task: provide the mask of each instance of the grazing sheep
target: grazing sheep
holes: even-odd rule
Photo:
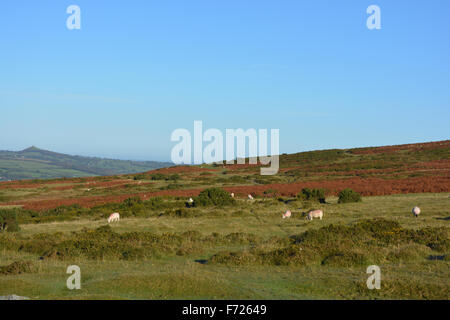
[[[194,205],[194,200],[191,198],[189,198],[189,200],[185,202],[186,207],[189,208],[193,207]]]
[[[307,217],[308,220],[313,220],[313,218],[319,218],[321,221],[323,217],[323,211],[321,210],[312,210],[308,212]]]
[[[415,206],[416,207],[413,207],[412,212],[416,218],[417,217],[418,217],[421,211],[419,207]]]
[[[234,193],[232,193],[230,194],[233,199],[234,197]]]
[[[249,193],[248,197],[251,201],[252,200],[254,199],[252,195],[250,194]]]
[[[184,203],[186,206],[186,208],[192,208],[194,205],[194,200],[192,198],[188,198],[190,199]]]
[[[107,223],[115,222],[113,221],[118,221],[120,220],[120,216],[119,213],[114,213],[110,215],[107,221],[109,222]]]
[[[290,218],[291,216],[291,211],[289,210],[287,210],[282,216],[283,219]]]

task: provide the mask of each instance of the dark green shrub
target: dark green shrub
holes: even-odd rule
[[[142,199],[140,197],[134,196],[136,197],[130,197],[123,201],[123,204],[128,207],[132,207],[140,205],[143,203]]]
[[[266,196],[271,197],[277,197],[279,195],[279,191],[278,190],[269,188],[269,189],[266,190],[262,193]]]
[[[81,210],[82,210],[82,207],[78,204],[73,204],[71,205],[65,205],[57,207],[58,208],[50,209],[49,211],[51,214],[58,215],[74,212]]]
[[[338,203],[344,203],[361,202],[362,200],[361,195],[353,190],[349,188],[348,188],[339,192],[339,196]]]
[[[156,174],[153,174],[150,176],[151,180],[165,180],[166,178],[167,177],[163,174],[159,173],[154,173]]]
[[[219,253],[211,258],[210,263],[239,264],[294,265],[305,265],[316,264],[343,267],[361,266],[386,260],[395,262],[420,260],[429,257],[433,250],[444,253],[448,251],[448,228],[425,228],[417,230],[402,228],[397,222],[383,219],[373,219],[362,221],[349,226],[343,225],[330,225],[317,229],[308,230],[299,235],[291,237],[282,242],[276,242],[283,248],[267,249],[260,241],[252,242],[252,249],[238,252]],[[390,247],[390,252],[386,255],[386,247]],[[438,259],[443,259],[441,254]]]
[[[16,261],[9,265],[5,266],[0,266],[0,275],[18,275],[24,273],[28,273],[32,272],[32,263],[28,261]]]
[[[235,199],[232,198],[230,194],[226,191],[220,188],[209,188],[202,191],[199,196],[194,199],[194,206],[213,206],[232,205],[236,203]]]
[[[170,180],[175,181],[179,180],[182,178],[177,174],[173,174],[169,176],[166,180]]]
[[[297,196],[299,199],[307,201],[312,201],[316,202],[325,203],[325,190],[323,189],[314,189],[304,188]]]
[[[367,258],[364,254],[358,253],[349,249],[345,251],[339,251],[333,252],[326,256],[322,261],[322,265],[338,266],[343,267],[349,267],[368,264]]]
[[[223,264],[240,265],[244,265],[261,263],[261,257],[248,251],[237,252],[223,251],[225,252],[220,252],[212,256],[209,263],[216,264]]]
[[[0,211],[0,232],[6,231],[11,232],[16,232],[20,230],[19,225],[17,219],[17,215],[14,211],[8,210],[4,210]]]
[[[258,178],[253,180],[255,181],[254,182],[258,184],[270,184],[271,182],[270,180]]]
[[[118,209],[122,217],[133,216],[141,216],[144,211],[145,208],[144,203],[140,197],[136,196],[135,197],[131,197],[124,200]],[[105,217],[109,215],[111,213],[109,212],[105,213]]]
[[[133,178],[133,180],[142,180],[146,179],[147,175],[145,174],[137,174],[139,175],[135,175]]]
[[[144,202],[146,208],[154,209],[158,209],[162,207],[163,207],[164,203],[163,199],[160,197],[154,197]]]
[[[129,249],[122,252],[122,256],[119,258],[122,260],[134,260],[143,259],[145,256],[145,250],[142,248],[129,248]]]

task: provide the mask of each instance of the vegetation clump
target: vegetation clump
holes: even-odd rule
[[[266,265],[294,265],[299,266],[312,264],[345,267],[350,267],[364,265],[372,263],[408,261],[429,258],[430,250],[446,252],[450,244],[450,240],[448,236],[448,228],[427,228],[416,230],[402,228],[397,222],[383,219],[372,219],[362,221],[350,226],[332,224],[319,229],[309,230],[290,238],[290,243],[284,247],[270,250],[265,250],[263,246],[257,246],[238,252],[220,252],[211,258],[211,263],[230,264],[256,263]]]
[[[162,255],[185,255],[191,253],[200,253],[207,248],[211,249],[216,245],[255,245],[262,240],[253,234],[241,233],[233,233],[222,235],[215,233],[208,235],[203,235],[197,231],[188,231],[181,233],[167,233],[157,234],[149,232],[132,232],[118,233],[113,230],[110,225],[105,225],[95,229],[84,229],[80,231],[69,233],[37,234],[30,237],[23,237],[19,235],[0,235],[0,250],[5,250],[38,255],[43,259],[52,259],[63,260],[77,258],[84,258],[92,260],[110,259],[115,260],[143,260],[158,257]]]
[[[28,273],[32,272],[32,263],[29,261],[17,261],[5,266],[0,266],[0,275],[18,275],[24,273]]]
[[[17,215],[15,211],[13,210],[0,210],[0,232],[6,231],[9,232],[15,232],[20,231],[20,228],[17,219]]]
[[[323,189],[313,189],[305,188],[301,190],[301,191],[297,196],[300,200],[316,202],[323,203],[325,203],[325,190]]]
[[[279,197],[277,196],[281,193],[277,190],[272,188],[268,188],[270,189],[267,189],[263,192],[264,196],[274,198]]]
[[[202,191],[194,200],[194,206],[217,206],[232,205],[236,203],[235,199],[232,198],[230,194],[226,191],[220,188],[209,188]]]
[[[178,174],[166,175],[159,173],[154,173],[156,174],[151,174],[149,178],[152,180],[159,180],[172,181],[176,181],[181,179],[180,175]]]
[[[361,195],[355,191],[349,188],[348,188],[339,192],[338,199],[338,203],[348,203],[361,202],[362,200]]]
[[[354,250],[338,251],[332,252],[323,259],[321,263],[323,265],[335,266],[344,267],[349,267],[361,265],[367,265],[368,263],[367,258],[367,254],[361,253]]]

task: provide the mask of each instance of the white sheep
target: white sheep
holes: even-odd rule
[[[421,211],[419,207],[415,206],[416,207],[413,207],[412,212],[416,218],[417,217],[418,217]]]
[[[109,217],[107,221],[108,221],[108,223],[114,222],[115,221],[119,221],[120,219],[120,214],[118,213],[112,213]]]
[[[250,200],[254,200],[254,197],[250,194],[249,193],[248,197]]]
[[[315,218],[319,218],[321,221],[323,217],[323,211],[321,210],[312,210],[308,212],[307,217],[308,220],[313,220]]]
[[[291,216],[291,211],[289,210],[287,210],[282,216],[283,219],[290,218]]]

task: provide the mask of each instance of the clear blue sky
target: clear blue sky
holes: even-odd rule
[[[0,149],[19,150],[32,145],[63,153],[130,159],[169,160],[171,147],[170,134],[176,128],[192,129],[194,120],[203,120],[204,128],[280,128],[280,151],[290,153],[306,150],[406,143],[450,139],[450,1],[313,0],[303,1],[248,0],[106,1],[98,0],[44,1],[3,0],[0,4]],[[81,7],[81,30],[68,30],[66,9],[71,3]],[[366,9],[371,3],[381,7],[381,30],[368,30]]]

